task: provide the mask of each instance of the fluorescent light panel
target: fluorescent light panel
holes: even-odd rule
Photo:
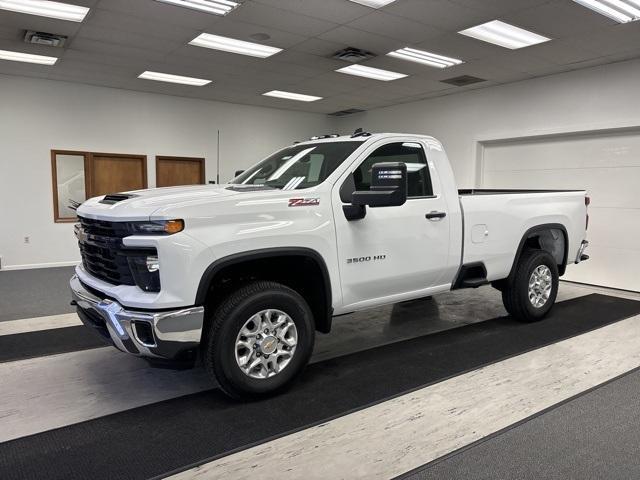
[[[273,90],[262,94],[265,96],[267,96],[280,98],[299,101],[307,102],[311,102],[323,99],[322,97],[314,96],[283,91]]]
[[[191,45],[218,50],[262,58],[269,57],[283,50],[282,49],[250,42],[243,41],[235,39],[206,33],[202,33],[188,44]]]
[[[0,9],[21,13],[41,16],[58,19],[77,22],[82,22],[90,9],[86,7],[63,3],[45,0],[0,0]]]
[[[155,0],[164,3],[171,4],[195,10],[203,11],[204,12],[219,15],[226,15],[236,8],[240,5],[238,2],[227,0]]]
[[[394,2],[396,0],[351,0],[352,2],[367,6],[374,8],[380,8]]]
[[[407,75],[405,74],[374,68],[355,64],[335,70],[338,72],[353,75],[384,81],[389,81],[407,77]]]
[[[182,84],[194,86],[203,86],[211,83],[211,80],[202,79],[198,78],[169,74],[149,71],[146,71],[138,76],[138,78],[157,81]]]
[[[54,57],[40,55],[30,54],[19,52],[0,50],[0,60],[5,60],[29,63],[32,63],[46,65],[54,65],[58,58]]]
[[[429,52],[407,47],[388,53],[387,55],[405,60],[424,64],[438,68],[446,68],[464,63],[463,61],[458,59],[444,56]]]
[[[596,12],[606,16],[620,23],[626,23],[640,19],[640,0],[574,0],[574,2],[582,5]]]
[[[551,39],[543,36],[506,23],[498,20],[494,20],[459,32],[457,32],[463,35],[511,49],[517,49],[545,42]]]

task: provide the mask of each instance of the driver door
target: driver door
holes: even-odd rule
[[[449,251],[449,231],[450,223],[437,172],[427,161],[424,146],[419,142],[386,141],[373,144],[335,186],[333,194],[333,205],[336,228],[338,257],[342,287],[344,307],[357,309],[427,295],[429,290],[442,282],[447,266]],[[402,206],[366,208],[366,216],[359,220],[347,221],[342,208],[345,198],[340,199],[340,189],[345,182],[349,185],[351,174],[356,190],[368,190],[371,184],[371,166],[381,162],[404,162],[407,166],[408,177],[407,202]],[[444,217],[427,219],[426,215],[434,212],[445,213]]]

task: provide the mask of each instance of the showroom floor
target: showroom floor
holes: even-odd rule
[[[640,309],[635,301],[640,295],[562,282],[557,306],[546,322],[522,326],[505,317],[499,294],[488,286],[335,318],[333,334],[319,336],[312,365],[291,392],[263,402],[237,405],[218,395],[202,372],[152,369],[143,361],[104,347],[83,328],[69,305],[66,283],[72,268],[1,272],[0,282],[0,478],[41,477],[46,471],[48,478],[147,478],[175,473],[181,478],[390,478],[405,474],[406,478],[638,478],[640,471],[636,459],[640,421],[640,390],[636,370],[640,365]],[[13,302],[17,298],[29,298],[30,302]]]

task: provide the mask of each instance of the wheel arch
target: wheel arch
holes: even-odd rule
[[[226,272],[249,272],[252,267],[259,269],[278,261],[288,264],[295,261],[309,262],[306,267],[312,266],[315,270],[304,276],[305,285],[296,285],[295,281],[303,279],[298,273],[288,274],[281,269],[272,275],[266,275],[264,270],[255,272],[260,279],[278,281],[292,288],[302,295],[309,304],[314,315],[316,330],[326,334],[330,331],[333,315],[331,281],[327,266],[321,254],[315,250],[304,247],[277,247],[253,250],[230,255],[218,259],[209,265],[201,277],[196,295],[196,305],[208,305],[215,294],[213,288]]]
[[[535,244],[537,241],[537,248],[549,252],[555,259],[558,266],[558,271],[560,276],[564,275],[566,268],[569,248],[568,241],[569,237],[565,226],[558,223],[548,223],[534,226],[530,228],[523,234],[518,246],[510,272],[506,280],[510,282],[512,281],[522,254],[526,248],[536,248]],[[558,243],[553,236],[553,230],[560,231],[563,239],[562,244],[563,250],[561,254],[553,249]]]

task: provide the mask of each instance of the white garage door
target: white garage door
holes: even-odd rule
[[[619,134],[572,135],[534,140],[523,140],[485,144],[481,183],[483,188],[586,189],[591,199],[588,237],[590,244],[588,252],[591,257],[590,261],[568,267],[565,279],[580,282],[629,290],[640,291],[640,132]]]

